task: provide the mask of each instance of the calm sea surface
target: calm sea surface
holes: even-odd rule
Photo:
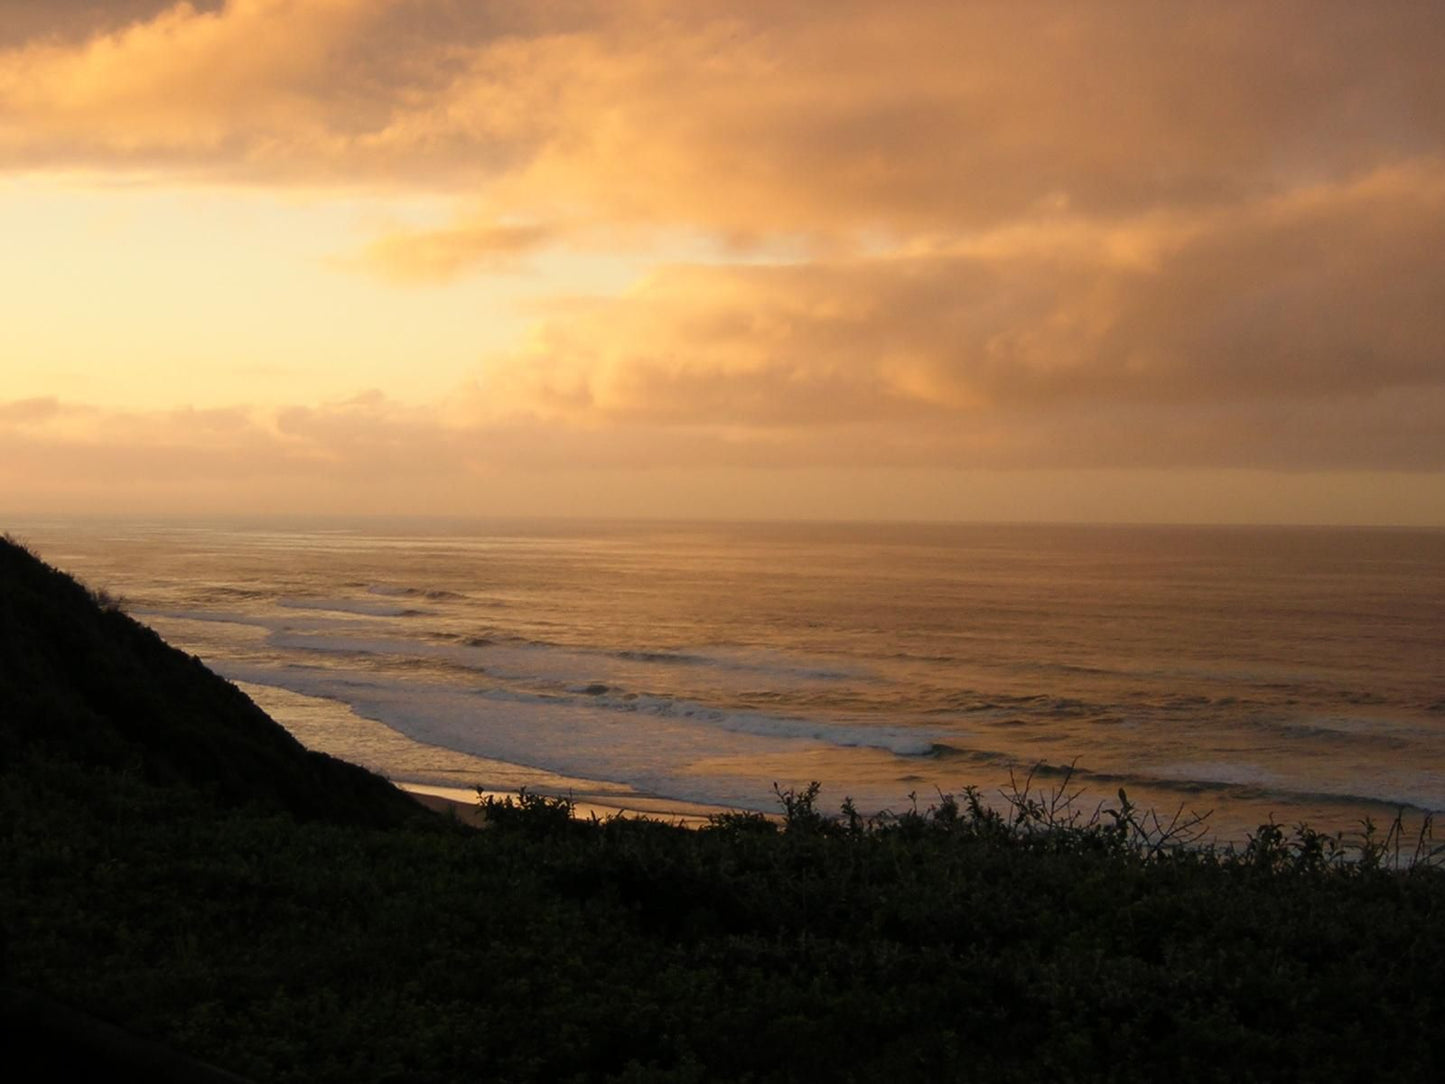
[[[851,795],[863,810],[903,809],[973,783],[991,794],[1040,763],[1045,787],[1058,784],[1052,770],[1076,762],[1088,810],[1123,787],[1146,806],[1213,810],[1217,838],[1235,839],[1268,816],[1348,830],[1362,817],[1445,809],[1445,531],[1264,528],[621,524],[569,522],[190,525],[36,522],[5,524],[50,562],[124,598],[128,611],[241,687],[304,741],[409,783],[506,789],[526,784],[639,807],[646,799],[776,809],[772,786],[820,781],[828,808]]]

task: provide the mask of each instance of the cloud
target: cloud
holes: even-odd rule
[[[931,444],[937,462],[1063,464],[1088,460],[1140,466],[1176,459],[1197,465],[1286,464],[1319,461],[1417,467],[1439,465],[1445,452],[1435,427],[1410,406],[1445,393],[1445,291],[1445,162],[1426,168],[1382,171],[1354,183],[1319,186],[1221,212],[1053,229],[1073,240],[1039,245],[1024,231],[949,251],[778,266],[700,266],[665,269],[620,299],[544,323],[525,350],[494,362],[481,398],[571,425],[691,427],[743,439],[777,441],[782,432],[857,426],[895,427],[895,433],[866,445],[881,457],[890,442],[926,462]],[[789,454],[802,454],[802,438],[788,437]],[[1299,428],[1297,417],[1329,423]]]
[[[383,237],[361,256],[364,264],[403,281],[445,280],[470,268],[490,269],[543,240],[590,229],[696,230],[744,247],[780,237],[863,247],[949,241],[1047,218],[1096,221],[1226,210],[1416,162],[1437,162],[1445,143],[1445,81],[1431,46],[1445,35],[1445,7],[1420,4],[1379,9],[1346,2],[1271,5],[1134,3],[999,5],[920,0],[885,6],[863,2],[655,4],[652,0],[593,0],[541,5],[393,0],[233,0],[221,6],[129,4],[77,39],[77,4],[58,6],[59,35],[42,33],[0,52],[0,157],[12,169],[123,169],[217,180],[450,192],[481,208],[453,229]]]
[[[4,5],[4,20],[0,22],[0,48],[14,48],[30,42],[63,43],[73,46],[100,35],[113,33],[135,23],[149,21],[175,5],[175,0],[47,0],[43,3],[11,0]],[[224,0],[207,0],[192,6],[213,9],[221,6]]]
[[[367,246],[358,262],[359,266],[398,283],[419,284],[449,281],[466,272],[482,269],[494,271],[515,269],[526,255],[545,245],[557,233],[554,229],[540,225],[512,224],[476,224],[436,230],[398,232],[381,237]]]
[[[1290,185],[1302,176],[1341,176],[1438,149],[1445,126],[1445,87],[1432,57],[1445,17],[1433,4],[1368,10],[1347,2],[1258,6],[1138,3],[999,5],[920,0],[883,7],[863,2],[657,4],[646,0],[530,5],[374,0],[234,0],[215,11],[180,4],[124,27],[105,26],[85,42],[43,36],[0,54],[0,113],[9,160],[34,166],[142,164],[228,176],[485,188],[498,200],[497,213],[532,204],[588,208],[603,218],[698,223],[729,231],[964,228],[1063,202],[1088,214],[1227,201]]]
[[[316,176],[324,163],[342,164],[344,149],[358,134],[385,122],[406,85],[398,80],[402,58],[380,59],[388,46],[376,39],[388,4],[367,0],[231,0],[223,6],[203,8],[180,2],[142,20],[101,31],[80,41],[42,37],[0,54],[0,145],[13,167],[123,169],[225,179]],[[371,79],[373,61],[389,70],[389,77]]]
[[[57,417],[62,409],[58,399],[51,396],[0,403],[0,425],[13,425],[18,426],[46,423]]]
[[[1445,31],[1442,5],[1101,3],[961,4],[953,0],[658,3],[648,0],[460,4],[419,0],[238,0],[204,7],[137,3],[92,23],[63,4],[53,34],[32,19],[0,49],[0,159],[5,169],[126,171],[231,183],[453,194],[460,212],[452,228],[386,234],[360,253],[358,264],[403,284],[514,267],[531,252],[610,237],[640,249],[680,234],[703,238],[715,262],[659,267],[624,293],[542,320],[525,346],[488,360],[475,388],[444,404],[403,409],[386,398],[296,407],[274,414],[77,416],[61,405],[0,409],[8,440],[54,440],[57,455],[78,454],[80,428],[133,449],[117,458],[140,469],[180,446],[233,473],[336,470],[348,478],[436,479],[504,469],[841,466],[1037,468],[1061,466],[1441,470],[1445,325],[1445,75],[1435,53]]]
[[[1130,2],[1014,6],[919,0],[884,6],[862,1],[656,4],[653,0],[588,0],[546,5],[428,0],[231,0],[223,5],[159,7],[136,0],[77,39],[78,5],[58,4],[55,35],[28,19],[34,37],[0,51],[0,155],[11,169],[118,169],[255,183],[450,191],[483,207],[457,230],[379,240],[366,259],[405,278],[451,276],[472,262],[486,267],[521,236],[503,222],[700,230],[743,246],[783,235],[851,245],[959,236],[1056,211],[1090,219],[1229,207],[1438,155],[1445,144],[1445,84],[1431,46],[1445,33],[1445,10],[1434,4],[1374,9],[1347,2],[1258,5]]]
[[[767,440],[731,440],[723,434],[685,427],[632,427],[620,433],[522,418],[460,424],[443,407],[406,407],[374,393],[343,402],[278,410],[118,412],[62,402],[42,425],[0,406],[0,517],[85,510],[91,514],[367,514],[667,516],[870,517],[921,519],[1357,522],[1440,524],[1444,472],[1404,472],[1390,436],[1418,452],[1420,434],[1437,431],[1445,396],[1434,389],[1419,398],[1385,397],[1374,416],[1338,410],[1332,403],[1293,417],[1282,444],[1271,427],[1281,415],[1230,415],[1241,440],[1236,459],[1255,463],[1275,456],[1277,469],[1195,468],[1191,447],[1199,408],[1179,408],[1143,419],[1154,431],[1141,433],[1105,415],[1067,416],[1058,424],[993,417],[973,431],[954,431],[955,446],[991,468],[938,468],[941,431],[922,430],[912,445],[898,428],[852,424],[827,432],[778,431]],[[1318,461],[1311,440],[1338,454],[1338,424],[1390,469],[1326,473],[1288,467],[1290,441],[1300,440],[1304,460]],[[1111,469],[1110,463],[1131,462],[1141,436],[1165,449],[1160,470]],[[1078,460],[1061,469],[1031,467],[1045,441],[1072,443]]]
[[[40,416],[0,403],[0,485],[10,502],[41,504],[87,494],[96,507],[133,510],[160,494],[169,506],[214,511],[256,510],[274,493],[280,503],[304,509],[308,501],[322,508],[337,491],[354,503],[368,491],[435,495],[436,487],[454,483],[455,448],[448,431],[377,395],[318,407],[263,411],[241,406],[205,410],[125,411],[61,402]]]
[[[14,463],[71,464],[76,471],[280,483],[291,476],[347,486],[433,487],[528,471],[695,469],[1210,469],[1439,471],[1445,468],[1439,420],[1445,411],[1445,278],[1445,164],[1380,170],[1355,181],[1312,186],[1231,208],[1102,219],[1051,217],[909,251],[775,264],[677,266],[661,269],[626,293],[545,319],[525,349],[489,359],[483,377],[441,403],[407,406],[378,391],[340,401],[279,409],[112,411],[45,398],[0,404],[0,428]]]

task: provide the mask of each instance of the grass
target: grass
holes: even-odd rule
[[[195,795],[125,776],[32,763],[5,778],[5,868],[0,917],[10,935],[10,978],[258,1080],[882,1080],[919,1072],[946,1079],[1360,1079],[1431,1080],[1438,1067],[1445,884],[1434,866],[1323,860],[1309,835],[1264,832],[1239,851],[1140,848],[1120,839],[1113,822],[1041,830],[965,800],[858,826],[818,815],[804,790],[781,822],[737,814],[696,832],[643,820],[575,821],[565,800],[532,795],[490,803],[491,829],[475,833],[437,821],[384,829],[311,822],[263,809],[217,809]]]

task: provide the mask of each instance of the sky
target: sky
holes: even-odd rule
[[[0,0],[0,514],[278,514],[1445,524],[1445,5],[1422,2],[1067,2],[676,0]]]

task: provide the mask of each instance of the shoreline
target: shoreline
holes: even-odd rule
[[[704,827],[715,813],[737,812],[731,808],[640,796],[629,796],[627,800],[608,801],[592,796],[580,799],[567,795],[549,795],[549,797],[566,797],[572,804],[574,818],[585,820],[593,817],[604,820],[616,817],[644,818],[691,829]],[[484,798],[516,798],[515,792],[486,789],[479,790],[392,780],[393,785],[433,812],[453,817],[461,823],[480,828],[487,823],[479,801]]]
[[[574,820],[620,818],[647,819],[694,830],[707,826],[716,814],[755,812],[741,807],[732,807],[635,794],[608,796],[591,793],[580,797],[551,788],[527,788],[529,792],[553,798],[564,798],[572,803]],[[1204,848],[1236,849],[1244,846],[1264,825],[1275,824],[1289,834],[1305,826],[1326,836],[1338,836],[1346,845],[1357,844],[1363,839],[1362,820],[1350,820],[1347,827],[1339,817],[1322,816],[1326,810],[1315,808],[1316,817],[1281,818],[1264,804],[1254,807],[1254,816],[1239,808],[1217,807],[1205,810],[1201,833],[1191,845]],[[516,799],[519,791],[484,787],[457,787],[419,782],[388,780],[430,811],[478,829],[487,825],[480,798]],[[1362,805],[1357,812],[1379,812],[1373,824],[1381,836],[1399,819],[1404,836],[1413,840],[1436,814],[1410,807],[1380,807],[1374,810]],[[1162,824],[1169,824],[1175,810],[1137,802],[1134,808],[1148,820],[1157,815]],[[993,801],[990,806],[1007,815],[1007,801]],[[782,821],[781,812],[761,814],[770,820]],[[1187,808],[1174,807],[1187,818]]]

